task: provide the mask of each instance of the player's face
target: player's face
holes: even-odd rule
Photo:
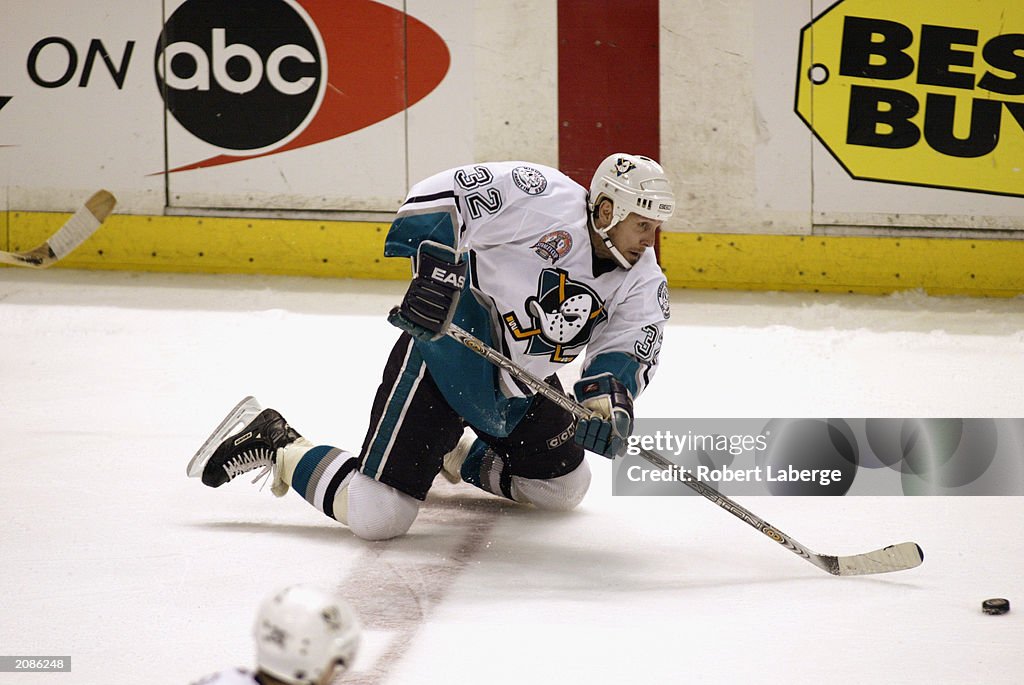
[[[663,222],[650,219],[631,212],[627,217],[614,226],[608,233],[608,237],[623,256],[631,264],[635,264],[640,258],[646,249],[654,245],[656,232]]]

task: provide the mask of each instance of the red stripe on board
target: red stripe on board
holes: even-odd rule
[[[660,161],[659,34],[659,0],[558,0],[559,169],[587,188],[598,163],[614,151],[645,155]]]

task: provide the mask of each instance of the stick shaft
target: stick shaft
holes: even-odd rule
[[[681,481],[696,492],[812,564],[834,575],[840,575],[837,558],[816,554],[794,539],[776,528],[712,487],[696,479],[686,472],[682,472]],[[537,393],[580,418],[590,418],[593,413],[571,398],[530,373],[485,343],[455,324],[450,324],[447,335],[509,373]],[[641,448],[639,453],[648,462],[662,469],[671,469],[676,465],[658,453]]]

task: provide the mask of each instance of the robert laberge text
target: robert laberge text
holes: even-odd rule
[[[838,469],[799,469],[791,465],[784,467],[757,466],[737,469],[726,467],[716,468],[700,465],[693,469],[677,466],[670,469],[656,469],[639,465],[632,465],[627,470],[627,478],[632,482],[657,482],[680,481],[690,478],[706,482],[813,482],[824,486],[842,480],[842,472]]]

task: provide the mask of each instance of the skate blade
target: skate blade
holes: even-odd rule
[[[189,462],[187,468],[187,476],[192,477],[201,477],[206,464],[217,448],[227,437],[239,431],[261,412],[262,408],[254,397],[248,395],[234,407],[215,430],[211,434]]]

